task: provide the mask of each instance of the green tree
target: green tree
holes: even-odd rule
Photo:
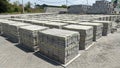
[[[0,13],[10,12],[11,10],[10,6],[11,8],[11,6],[8,1],[9,0],[0,0]]]
[[[25,6],[25,11],[30,12],[31,12],[31,5],[32,5],[29,1]]]
[[[21,12],[22,10],[22,9],[19,2],[17,1],[13,3],[13,12]]]
[[[25,7],[27,8],[31,8],[31,5],[33,5],[29,2],[28,2]]]
[[[65,5],[60,6],[63,8],[67,8],[67,6]]]

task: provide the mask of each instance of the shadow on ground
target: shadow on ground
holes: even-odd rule
[[[60,66],[62,65],[52,60],[48,59],[49,58],[42,56],[44,55],[39,52],[35,52],[34,55],[39,58],[43,59],[43,60],[48,62],[56,66]]]
[[[16,47],[27,53],[34,52],[34,51],[28,48],[28,47],[21,44],[18,44],[14,46],[16,46]]]
[[[6,40],[11,42],[14,43],[18,43],[18,40],[17,39],[13,39],[13,38],[6,35],[0,35],[4,37],[5,37]]]

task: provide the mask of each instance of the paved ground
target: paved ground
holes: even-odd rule
[[[85,51],[82,55],[69,65],[65,68],[120,68],[120,29],[119,31],[113,34],[109,34],[108,36],[103,37],[92,46],[89,50]],[[3,37],[0,36],[0,68],[63,68],[62,66],[55,64],[55,63],[40,56],[31,52],[30,52],[23,48],[18,45],[16,45],[8,41]]]
[[[95,43],[95,45],[91,46],[93,47],[88,50],[77,59],[70,65],[69,64],[68,68],[120,68],[120,31],[118,31],[118,32],[114,34],[110,34],[110,35],[106,37],[102,37],[99,41]]]

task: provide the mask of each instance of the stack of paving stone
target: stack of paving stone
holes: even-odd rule
[[[75,14],[86,14],[86,12],[88,9],[88,8],[92,7],[88,5],[73,5],[69,7],[68,12],[68,13]]]
[[[76,21],[61,21],[64,23],[73,24],[77,24],[81,22]]]
[[[24,22],[25,19],[21,19],[15,18],[9,18],[11,19],[7,19],[9,20],[21,22]]]
[[[90,22],[90,20],[80,20],[78,21],[85,22]]]
[[[2,22],[5,22],[6,20],[3,19],[0,19],[0,36],[2,34]],[[8,21],[8,20],[7,20]]]
[[[31,24],[24,23],[18,22],[17,23],[11,24],[9,24],[7,30],[9,31],[8,35],[9,35],[11,41],[15,42],[19,42],[19,28],[25,26],[30,26]]]
[[[2,28],[2,33],[4,36],[9,37],[9,30],[8,29],[10,24],[14,24],[18,22],[13,21],[5,20],[7,21],[1,22]]]
[[[28,23],[36,25],[44,26],[46,24],[44,23],[49,23],[49,21],[44,21],[32,20],[26,20],[25,23]]]
[[[62,20],[58,19],[60,20],[49,20],[52,22],[62,22]]]
[[[33,51],[35,51],[38,44],[37,39],[38,35],[38,31],[42,31],[48,29],[48,27],[39,26],[35,25],[30,25],[32,26],[28,26],[20,27],[19,31],[20,37],[20,44],[24,46]]]
[[[59,62],[64,64],[68,62],[76,56],[78,55],[79,49],[79,38],[80,40],[79,34],[78,32],[65,30],[59,29],[47,29],[49,30],[41,31],[40,31],[38,35],[40,36],[38,36],[39,52],[40,52],[45,55],[48,56],[48,57],[53,59]]]
[[[45,23],[45,25],[43,25],[51,28],[55,28],[62,29],[62,27],[68,25],[67,23],[54,22],[49,22],[51,23]]]
[[[82,22],[78,24],[80,25],[93,26],[93,41],[95,41],[100,38],[102,37],[102,29],[103,25],[100,23],[94,23],[86,22]]]
[[[43,26],[46,24],[44,23],[49,23],[49,21],[41,21],[36,20],[32,21],[33,23],[32,24]]]
[[[43,21],[35,20],[23,19],[12,19],[10,20],[17,21],[27,23],[33,24],[36,25],[44,26],[44,24],[50,22],[48,21]]]
[[[112,21],[112,16],[109,16],[109,21]]]
[[[67,11],[67,9],[66,8],[62,8],[50,7],[46,7],[45,10],[46,13],[58,13],[62,11],[68,12]]]
[[[98,23],[102,23],[103,24],[102,35],[103,36],[107,36],[107,33],[108,35],[111,31],[112,27],[112,21],[103,21],[95,20],[91,22]]]
[[[97,0],[93,5],[92,7],[88,9],[87,13],[92,14],[112,14],[113,10],[112,4],[108,1],[106,0],[98,0],[100,1]],[[99,9],[98,10],[98,8],[99,8]]]
[[[0,35],[2,34],[2,26],[0,21]],[[1,20],[0,20],[1,21]]]
[[[64,26],[64,29],[75,31],[78,31],[80,34],[79,46],[79,50],[82,50],[86,48],[91,44],[92,44],[93,40],[93,27],[92,26],[88,26],[74,25],[67,25],[69,26]]]

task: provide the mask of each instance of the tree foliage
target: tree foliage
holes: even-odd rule
[[[11,6],[8,1],[9,0],[0,0],[0,13],[7,12],[11,11],[10,10],[10,6]]]
[[[21,4],[17,1],[13,2],[13,4],[9,3],[10,0],[0,0],[0,13],[21,13],[22,11],[22,4]],[[27,13],[32,12],[44,12],[44,8],[47,7],[53,7],[64,8],[68,7],[66,5],[58,6],[49,5],[43,4],[44,5],[35,4],[34,8],[31,8],[32,4],[29,2],[25,4],[24,9],[25,7],[25,12],[29,12]]]
[[[31,5],[32,5],[29,1],[25,6],[25,11],[27,12],[31,12]]]
[[[17,12],[21,12],[21,10],[22,10],[20,6],[15,2],[13,4],[9,3],[9,0],[0,0],[0,13],[8,13]]]

